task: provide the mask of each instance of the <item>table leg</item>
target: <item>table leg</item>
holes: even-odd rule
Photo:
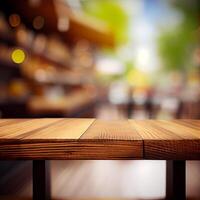
[[[51,192],[50,183],[50,170],[49,161],[41,160],[33,160],[33,180],[33,200],[50,200],[50,190]]]
[[[186,200],[186,161],[181,160],[173,161],[169,160],[168,162],[167,160],[167,168],[166,173],[167,171],[167,175],[166,180],[167,178],[166,187],[166,199],[173,200],[178,200],[178,199],[182,200]]]

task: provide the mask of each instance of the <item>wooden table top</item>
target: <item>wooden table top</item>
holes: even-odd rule
[[[84,118],[80,119],[67,118],[69,119],[52,118],[44,119],[0,119],[0,159],[8,160],[9,159],[58,159],[62,160],[69,159],[173,159],[171,160],[181,159],[185,160],[194,159],[200,160],[200,120],[174,120],[170,121],[160,120],[147,120],[141,121],[131,120],[109,121],[94,119],[88,119]]]

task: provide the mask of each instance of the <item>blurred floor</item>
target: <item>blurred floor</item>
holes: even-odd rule
[[[74,161],[51,161],[52,187],[52,195],[54,199],[73,198],[129,198],[156,199],[162,199],[165,195],[165,181],[166,175],[165,161],[83,161],[78,160]],[[32,192],[31,171],[31,161],[18,161],[19,165],[10,171],[11,172],[0,181],[1,194],[8,195],[16,195],[17,198],[24,197],[30,197]],[[190,198],[199,199],[200,195],[199,188],[200,172],[199,174],[200,162],[190,161],[187,164],[187,194]]]
[[[65,197],[93,197],[125,198],[159,198],[164,197],[165,193],[165,162],[151,161],[150,162],[146,161],[72,161],[70,165],[71,165],[71,170],[67,171],[65,162],[59,161],[54,161],[52,165],[54,169],[53,171],[52,169],[53,177],[58,177],[54,179],[53,188],[53,196],[59,195],[58,198]],[[54,170],[58,167],[55,166],[60,166],[64,167],[60,170]],[[59,183],[61,187],[57,187]],[[60,173],[60,176],[56,175]]]

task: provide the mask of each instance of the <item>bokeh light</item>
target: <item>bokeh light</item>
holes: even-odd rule
[[[12,53],[11,58],[14,63],[20,64],[24,62],[26,55],[25,57],[25,52],[23,50],[19,49],[15,49]]]
[[[58,25],[58,30],[62,32],[64,32],[68,30],[69,28],[69,19],[65,17],[66,18],[60,17],[58,20],[58,24],[57,27]]]
[[[45,21],[43,17],[42,16],[38,16],[34,18],[33,21],[33,27],[37,30],[42,29],[44,25]]]
[[[17,14],[11,14],[9,17],[9,22],[12,27],[16,27],[20,25],[21,20],[19,15]]]

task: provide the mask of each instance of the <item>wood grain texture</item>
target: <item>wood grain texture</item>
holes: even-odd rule
[[[48,126],[44,127],[40,129],[34,130],[28,133],[23,139],[36,140],[36,139],[41,140],[60,140],[64,139],[65,140],[70,139],[75,140],[80,138],[81,136],[88,128],[94,121],[94,119],[77,119],[70,118],[66,119],[62,119],[53,124],[51,124]]]
[[[137,121],[133,120],[113,121],[109,121],[90,119],[76,119],[70,118],[68,119],[6,119],[0,120],[0,159],[87,159],[170,159],[174,160],[181,159],[185,160],[190,159],[200,160],[200,121],[196,120],[174,120],[170,121],[158,120],[153,120]]]
[[[143,157],[143,148],[142,139],[138,133],[132,129],[130,125],[127,120],[116,120],[112,121],[108,120],[109,121],[103,120],[96,120],[81,137],[80,139],[86,141],[90,142],[101,143],[104,148],[100,151],[113,154],[115,159],[139,159]],[[100,152],[96,151],[96,152],[97,157]],[[110,145],[112,145],[112,149],[111,147]]]
[[[185,126],[193,128],[199,129],[199,120],[173,120],[173,122],[184,125]]]
[[[127,141],[126,144],[120,141],[113,142],[113,141],[102,142],[102,141],[73,140],[49,142],[45,141],[40,143],[39,141],[35,142],[26,140],[26,141],[21,142],[13,144],[13,141],[6,143],[0,144],[0,159],[7,160],[17,159],[38,160],[44,159],[47,160],[80,160],[84,159],[85,160],[102,160],[106,159],[109,160],[138,159],[142,159],[143,154],[142,153],[142,148],[141,143],[136,142],[134,145],[132,141]]]
[[[127,120],[112,120],[114,121],[106,120],[96,120],[82,136],[81,139],[85,139],[104,140],[116,140],[129,141],[142,140],[141,136],[131,127]]]
[[[76,141],[86,131],[89,126],[93,123],[94,119],[34,119],[32,120],[10,120],[13,122],[11,124],[0,127],[0,159],[67,159],[72,157],[73,151],[77,152],[81,152],[79,146],[79,142],[75,142],[75,144],[71,141]]]
[[[0,155],[1,159],[141,159],[143,155],[141,138],[138,134],[133,132],[128,122],[112,122],[100,121],[99,123],[95,121],[93,126],[94,119],[62,119],[44,127],[31,130],[21,135],[18,134],[6,140],[0,140],[1,144],[0,149]],[[106,133],[102,139],[99,139],[95,137],[98,134],[96,125],[101,127]],[[101,128],[98,133],[102,133]],[[94,134],[94,138],[91,136]]]
[[[168,121],[160,120],[156,120],[139,121],[129,120],[130,123],[142,137],[144,144],[144,159],[156,159],[179,160],[200,160],[200,125],[199,121],[196,121],[195,124],[191,125],[190,120],[183,121],[179,120]]]
[[[9,119],[6,121],[1,123],[0,126],[0,137],[1,141],[5,139],[5,140],[10,139],[17,139],[22,138],[24,134],[31,132],[31,131],[39,129],[44,127],[49,126],[54,123],[60,121],[61,119],[22,119]]]

